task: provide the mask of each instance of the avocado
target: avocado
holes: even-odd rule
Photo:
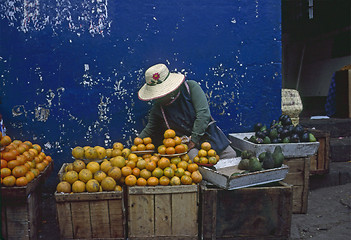
[[[255,133],[255,136],[258,138],[262,138],[262,139],[266,136],[264,132],[260,131],[259,131]]]
[[[297,143],[300,142],[299,136],[295,133],[291,135],[291,139],[289,140],[293,143]]]
[[[259,154],[258,158],[261,163],[262,163],[265,156],[266,152],[263,152]]]
[[[299,124],[298,124],[294,127],[293,132],[294,133],[295,133],[299,135],[299,136],[303,136],[302,135],[304,132],[304,128]]]
[[[277,138],[275,138],[271,140],[271,143],[274,144],[280,143],[281,138],[280,140]]]
[[[271,144],[271,141],[269,137],[267,135],[263,140],[263,144]]]
[[[253,155],[254,157],[254,153],[250,150],[245,150],[241,152],[241,158],[243,159],[247,158],[248,159],[252,157]]]
[[[278,132],[276,128],[274,128],[270,130],[269,135],[270,139],[274,139],[278,137]]]
[[[301,137],[301,141],[304,142],[309,142],[310,141],[309,138],[309,133],[308,132],[304,132]]]
[[[309,133],[309,141],[312,142],[316,142],[317,141],[315,137],[312,133]]]
[[[283,166],[282,165],[284,160],[284,156],[282,152],[282,150],[280,146],[277,146],[274,150],[273,155],[272,153],[272,157],[274,161],[274,166],[275,168]]]
[[[251,157],[249,160],[249,171],[252,172],[258,171],[262,170],[262,166],[258,159],[255,157]]]
[[[243,170],[248,170],[249,168],[249,159],[245,158],[246,159],[243,159],[239,162],[238,169]]]
[[[249,138],[248,142],[249,141],[253,143],[257,142],[256,141],[256,137],[253,135]]]
[[[263,139],[261,138],[256,138],[256,143],[258,144],[262,144],[263,143]]]
[[[267,151],[263,160],[262,167],[265,169],[269,169],[274,168],[274,161],[272,155],[273,154],[269,151]]]
[[[284,143],[290,143],[290,136],[288,136],[286,137],[281,141]]]
[[[282,153],[282,149],[281,146],[277,146],[274,148],[274,152],[278,152]]]
[[[267,128],[266,125],[263,125],[260,129],[260,131],[264,131],[268,129]]]

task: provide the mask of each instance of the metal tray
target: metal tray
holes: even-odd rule
[[[284,155],[286,158],[307,157],[314,155],[318,150],[319,142],[313,142],[291,143],[267,144],[256,144],[251,142],[243,139],[247,136],[249,138],[256,133],[252,132],[249,132],[247,133],[235,133],[229,134],[229,139],[232,141],[231,146],[236,149],[243,151],[246,150],[250,150],[256,154],[256,156],[263,152],[269,151],[273,152],[276,146],[280,146]]]
[[[202,175],[203,179],[217,186],[226,190],[230,190],[248,187],[260,185],[272,182],[275,182],[283,180],[288,172],[288,165],[282,165],[282,167],[259,171],[241,174],[240,175],[230,176],[234,173],[243,172],[245,171],[238,169],[238,165],[241,159],[240,157],[236,158],[226,159],[221,159],[214,167],[210,168],[202,166],[199,166],[199,170]]]

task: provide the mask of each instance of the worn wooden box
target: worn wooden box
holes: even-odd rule
[[[126,222],[124,199],[124,191],[113,191],[107,192],[103,191],[103,192],[90,193],[86,192],[80,193],[61,193],[55,192],[55,196],[58,222],[60,231],[60,235],[62,239],[126,239]],[[58,178],[61,180],[67,163],[64,163],[61,168],[58,174]]]
[[[323,131],[314,129],[309,129],[307,130],[313,133],[319,143],[319,147],[317,153],[311,156],[310,170],[310,174],[324,174],[329,173],[329,166],[330,160],[329,156],[330,150],[330,133],[328,132]]]
[[[209,185],[201,185],[200,191],[201,203],[200,211],[201,227],[201,239],[288,239],[290,235],[291,220],[292,212],[292,186],[282,182],[277,182],[264,185],[233,190],[225,190]]]
[[[293,195],[293,202],[292,213],[307,213],[308,198],[309,186],[310,164],[310,157],[306,157],[304,158],[289,158],[284,160],[284,164],[289,165],[289,171],[286,177],[283,181],[291,185],[293,185],[292,189]]]
[[[37,177],[26,186],[22,187],[1,187],[1,216],[2,214],[1,223],[2,237],[7,240],[16,239],[24,239],[33,240],[38,239],[38,231],[41,218],[40,204],[41,200],[41,186],[53,169],[53,161]]]
[[[178,186],[146,186],[140,187],[136,186],[132,187],[128,187],[127,193],[128,205],[127,212],[128,210],[128,239],[198,239],[198,219],[199,185],[180,185]]]

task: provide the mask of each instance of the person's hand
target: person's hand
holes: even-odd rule
[[[188,147],[188,150],[190,150],[195,147],[195,143],[194,142],[190,140],[188,144],[187,143]]]

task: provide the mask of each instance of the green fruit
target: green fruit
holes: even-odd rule
[[[274,162],[274,166],[275,168],[283,166],[282,165],[284,160],[284,156],[283,153],[278,150],[279,151],[274,151],[272,155],[273,160]]]
[[[265,169],[269,169],[274,168],[274,161],[272,155],[273,154],[269,151],[267,151],[265,156],[263,160],[262,167]]]
[[[258,158],[260,162],[263,162],[263,160],[266,154],[266,152],[263,152],[259,154]]]
[[[271,141],[269,137],[267,135],[263,140],[263,144],[271,144]]]
[[[248,150],[245,150],[241,152],[241,158],[243,159],[247,158],[248,159],[252,157],[253,155],[254,157],[254,153],[252,151]]]
[[[258,171],[262,170],[262,166],[258,159],[255,157],[251,157],[249,160],[249,171],[252,172]]]
[[[243,159],[239,162],[238,169],[243,170],[248,170],[249,168],[249,159]]]
[[[316,140],[315,136],[311,133],[309,133],[309,141],[312,142],[316,142]]]

